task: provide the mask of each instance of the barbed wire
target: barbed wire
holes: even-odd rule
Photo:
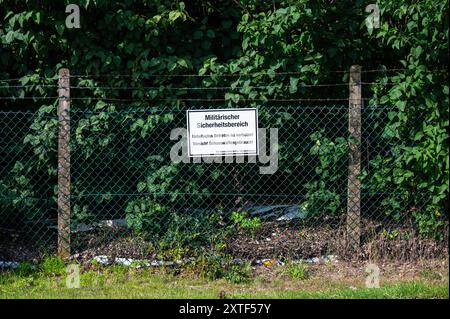
[[[141,102],[145,101],[166,102],[176,101],[183,102],[232,102],[236,103],[243,102],[326,102],[345,101],[349,101],[349,98],[277,98],[240,98],[235,102],[231,97],[230,99],[222,98],[175,98],[171,97],[165,98],[122,98],[100,97],[59,97],[53,96],[51,97],[0,97],[0,100],[9,100],[13,101],[20,100],[45,100],[88,101],[122,102]],[[372,97],[370,98],[361,98],[360,101],[369,101],[375,99]]]
[[[0,79],[0,82],[8,82],[21,81],[28,76],[24,76],[20,78],[2,79]],[[40,80],[57,81],[58,79],[58,78],[54,76],[52,77],[35,77],[34,79]]]
[[[224,102],[233,101],[232,99],[218,98],[207,99],[197,98],[168,98],[164,99],[144,98],[113,98],[91,97],[72,97],[68,98],[64,97],[0,97],[0,100],[28,100],[39,99],[72,100],[78,100],[107,101],[128,102],[151,101],[169,101],[173,100],[177,101],[196,102]],[[240,97],[239,101],[244,102],[252,101],[283,102],[310,101],[347,101],[349,98],[308,98],[286,99],[266,99],[262,98],[256,99],[241,99]]]
[[[0,100],[44,100],[53,99],[57,99],[59,98],[58,96],[44,97],[14,97],[9,96],[5,97],[0,97]]]
[[[121,109],[121,107],[129,107],[126,105],[116,105],[117,109],[111,110],[103,109],[93,110],[89,109],[71,108],[70,112],[73,114],[92,114],[97,115],[105,113],[109,115],[138,114],[152,114],[160,112],[186,112],[187,108],[159,107],[155,107],[148,109]],[[319,109],[346,111],[348,110],[348,104],[324,105],[312,105],[297,104],[295,105],[265,105],[263,109],[270,111],[278,111],[283,112],[290,109],[309,110],[315,110]],[[371,104],[366,106],[361,106],[362,109],[392,109],[396,107],[392,105],[387,105]],[[137,108],[144,106],[135,106]]]
[[[287,71],[285,72],[261,72],[239,73],[232,73],[210,74],[168,74],[170,73],[162,74],[144,74],[143,78],[156,77],[210,77],[214,76],[221,77],[230,77],[251,76],[266,75],[271,76],[294,75],[301,75],[306,73],[298,71]],[[129,78],[136,77],[140,77],[135,74],[111,74],[77,74],[69,75],[69,78],[91,78],[114,77],[125,77]],[[404,71],[409,69],[405,68],[391,68],[389,69],[372,69],[366,70],[362,69],[360,73],[374,73],[378,72],[382,73]],[[336,73],[349,73],[349,70],[332,70],[328,71],[324,71],[323,74]],[[52,77],[35,77],[34,80],[50,80],[54,81],[59,79],[54,76]],[[19,81],[23,80],[25,76],[20,78],[4,79],[0,79],[0,82],[6,82]],[[448,74],[448,69],[434,69],[427,72],[434,73],[447,72]]]
[[[255,89],[261,89],[274,87],[271,85],[247,86],[224,86],[202,87],[178,87],[156,86],[143,86],[139,87],[135,86],[123,86],[125,87],[117,86],[81,86],[71,86],[67,88],[74,89],[80,89],[93,90],[97,89],[104,90],[146,90],[144,89],[153,90],[225,90],[248,89],[246,88]],[[348,83],[328,83],[324,84],[301,84],[293,86],[287,84],[276,88],[290,88],[294,87],[299,88],[306,87],[304,88],[327,87],[335,87],[348,86]],[[33,88],[37,87],[42,88],[59,88],[66,89],[66,87],[55,85],[37,85],[26,85],[0,86],[0,89],[8,89]],[[396,85],[396,83],[363,82],[360,82],[361,85]]]
[[[52,88],[59,88],[59,86],[54,84],[52,85],[47,85],[33,84],[31,85],[10,85],[0,86],[0,89],[5,88],[5,89],[12,88],[29,88],[40,87],[47,88],[45,87]]]
[[[297,75],[302,75],[306,72],[296,71],[287,71],[285,72],[261,72],[239,73],[232,73],[210,74],[145,74],[145,77],[209,77],[214,76],[225,77],[255,76],[263,75],[274,76]],[[87,75],[75,74],[68,77],[75,78],[102,77],[133,77],[136,75],[130,74],[111,74],[91,75]],[[381,69],[361,70],[362,73],[385,72],[390,72],[407,70],[403,68],[393,68],[391,69]],[[349,70],[333,70],[329,71],[324,71],[325,74],[330,73],[349,73]]]
[[[156,112],[186,112],[187,108],[164,107],[156,106],[148,108],[148,105],[134,105],[135,109],[130,109],[128,105],[118,105],[110,104],[116,108],[114,109],[85,109],[74,106],[70,109],[70,113],[76,115],[80,114],[91,115],[107,114],[113,116],[128,114],[141,115],[146,115],[153,114]],[[322,105],[317,105],[299,104],[289,105],[283,104],[285,105],[264,105],[264,109],[268,111],[277,111],[284,112],[291,109],[304,110],[324,110],[347,111],[349,106],[346,104]],[[58,120],[59,118],[57,114],[41,113],[39,111],[19,110],[7,110],[1,111],[0,109],[0,116],[6,116],[15,114],[17,115],[34,117],[52,119]],[[370,109],[382,109],[384,110],[396,108],[392,105],[368,104],[370,105],[361,105],[361,110]],[[203,106],[198,108],[201,109],[205,107]],[[56,107],[53,111],[56,112]]]

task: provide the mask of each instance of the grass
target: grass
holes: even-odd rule
[[[298,263],[288,262],[286,266],[285,268],[284,266],[283,272],[291,278],[295,280],[303,280],[307,278],[307,269],[303,262]]]
[[[400,298],[413,299],[449,298],[448,285],[431,285],[421,282],[412,282],[408,283],[403,283],[391,284],[378,288],[338,288],[322,291],[273,291],[259,292],[256,296],[251,293],[240,293],[234,294],[234,298],[276,298],[291,299],[295,298],[308,299],[402,299]]]
[[[213,280],[204,279],[191,272],[174,275],[167,271],[161,270],[138,270],[121,266],[111,266],[87,271],[80,274],[80,288],[66,288],[65,266],[56,260],[51,260],[45,262],[32,272],[26,264],[18,271],[9,272],[0,274],[0,298],[130,298],[217,298],[221,295],[229,298],[372,298],[449,298],[448,279],[443,281],[429,280],[425,277],[412,281],[382,283],[380,288],[365,288],[364,282],[354,283],[339,281],[334,282],[311,276],[304,277],[304,266],[292,265],[285,269],[289,277],[270,279],[255,277],[237,284],[225,279]]]

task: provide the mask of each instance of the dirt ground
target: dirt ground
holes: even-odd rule
[[[432,260],[420,260],[412,262],[370,262],[366,261],[362,262],[337,261],[329,263],[306,264],[306,275],[308,280],[301,280],[302,288],[307,289],[309,284],[318,289],[326,289],[333,285],[337,284],[348,287],[364,287],[374,268],[367,267],[370,263],[379,268],[379,282],[380,286],[387,284],[402,282],[416,282],[420,281],[444,284],[448,285],[449,281],[449,259],[434,259]],[[280,279],[280,275],[283,267],[275,268],[264,266],[253,267],[255,275],[267,282],[272,282]],[[293,288],[292,285],[299,285],[298,281],[283,280],[281,284],[287,288]]]
[[[374,232],[373,227],[366,223],[362,233],[363,242],[359,251],[348,252],[345,242],[344,229],[329,226],[317,227],[296,226],[266,223],[254,235],[241,231],[225,238],[223,252],[235,258],[255,262],[262,259],[277,259],[281,257],[295,260],[317,258],[332,255],[338,258],[340,262],[346,261],[349,265],[365,263],[376,260],[391,264],[397,262],[402,265],[418,264],[417,261],[448,260],[448,241],[437,241],[420,238],[408,229],[399,230],[396,238],[388,238],[380,232]],[[124,232],[120,229],[114,229],[108,233],[102,232],[87,234],[84,247],[75,251],[71,259],[84,263],[89,262],[96,256],[106,256],[110,259],[125,258],[152,260],[158,259],[158,252],[150,242],[138,237]],[[39,261],[46,254],[50,254],[56,250],[56,244],[52,241],[43,247],[36,245],[32,240],[25,243],[12,236],[0,236],[0,261]],[[213,247],[207,247],[206,252],[216,253]]]

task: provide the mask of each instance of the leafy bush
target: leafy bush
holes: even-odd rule
[[[244,261],[246,262],[231,265],[224,275],[224,278],[228,281],[235,284],[240,284],[249,282],[251,278],[252,274],[252,270],[251,263],[247,261]]]
[[[34,273],[35,269],[34,265],[28,262],[20,262],[18,266],[15,270],[16,273],[20,276],[28,276]]]
[[[203,212],[199,212],[183,213],[173,212],[166,222],[168,223],[166,232],[159,234],[158,238],[157,247],[165,257],[169,257],[173,259],[179,260],[183,258],[195,256],[203,254],[205,250],[211,250],[221,241],[226,231],[221,224],[221,215],[217,213]]]
[[[241,261],[237,262],[227,255],[204,254],[198,258],[191,264],[189,265],[189,269],[193,270],[201,277],[211,280],[217,280],[223,278],[232,283],[236,283],[237,284],[249,282],[252,276],[252,270],[251,263],[247,261]]]
[[[230,217],[231,222],[240,229],[247,231],[254,236],[256,232],[256,231],[260,229],[262,225],[260,218],[256,217],[250,218],[246,216],[249,215],[245,213],[233,212],[232,213]]]
[[[49,256],[45,258],[44,259],[41,265],[41,272],[46,275],[62,275],[64,274],[66,270],[66,266],[64,262],[61,258],[54,256]]]
[[[127,225],[133,229],[138,234],[144,234],[150,237],[154,236],[158,236],[166,231],[169,224],[170,224],[169,217],[169,213],[165,207],[151,200],[145,199],[141,199],[129,203],[125,211],[127,213],[126,218]]]
[[[164,206],[149,199],[140,199],[129,203],[127,210],[126,220],[129,227],[138,234],[143,235],[153,242],[157,248],[169,251],[172,251],[171,256],[181,258],[188,252],[194,253],[197,248],[212,245],[220,240],[223,232],[222,217],[219,212],[199,211],[195,210],[180,212],[169,210],[168,206]]]
[[[224,277],[225,271],[223,264],[223,256],[216,255],[212,255],[206,254],[208,255],[203,255],[196,259],[192,264],[188,265],[188,269],[194,270],[199,276],[211,280],[216,280]]]
[[[318,163],[315,169],[316,177],[313,181],[306,184],[307,193],[305,197],[308,211],[312,216],[335,215],[339,212],[338,209],[342,207],[343,201],[345,197],[347,172],[346,168],[348,153],[348,144],[344,138],[338,137],[333,141],[323,135],[323,130],[311,135],[311,139],[315,142],[309,153],[318,159]]]
[[[375,34],[385,48],[399,53],[402,70],[387,79],[394,84],[387,89],[375,91],[375,99],[383,106],[393,106],[388,115],[389,121],[381,134],[391,151],[388,156],[375,158],[371,163],[375,172],[370,182],[375,189],[382,189],[392,194],[386,196],[383,204],[387,214],[398,214],[400,209],[414,218],[422,235],[442,239],[448,225],[449,161],[448,127],[449,101],[448,70],[442,70],[441,66],[448,65],[448,1],[421,1],[417,3],[399,6],[395,1],[384,2],[384,21]],[[400,26],[406,17],[408,17],[406,28]],[[430,52],[424,48],[435,48]]]
[[[74,96],[88,100],[72,100],[74,137],[73,164],[79,164],[73,171],[74,218],[81,221],[106,218],[113,211],[127,215],[127,222],[135,231],[151,235],[165,232],[168,226],[161,222],[174,211],[181,211],[185,203],[198,207],[207,204],[216,209],[226,206],[231,194],[250,190],[257,185],[264,185],[254,191],[266,195],[272,191],[287,192],[295,187],[298,195],[305,195],[314,214],[338,215],[345,191],[345,175],[346,133],[335,126],[347,128],[345,112],[327,112],[330,122],[324,123],[323,113],[314,115],[302,104],[287,106],[282,99],[348,98],[348,91],[339,87],[308,88],[309,85],[332,83],[346,84],[349,74],[334,71],[347,71],[352,64],[361,64],[364,70],[399,69],[369,75],[379,84],[364,89],[365,104],[363,113],[364,131],[370,133],[367,151],[371,163],[365,163],[364,196],[381,195],[380,206],[386,215],[399,220],[405,217],[414,221],[422,235],[442,238],[448,223],[449,168],[448,121],[448,71],[441,69],[448,64],[448,0],[424,0],[406,4],[391,0],[381,2],[380,28],[368,29],[365,24],[365,1],[279,1],[273,2],[241,1],[223,1],[212,6],[207,2],[149,1],[119,3],[103,0],[82,2],[82,31],[64,28],[66,15],[63,3],[46,0],[32,3],[19,0],[2,0],[0,12],[0,94],[6,96],[49,98],[53,96],[57,70],[64,66],[83,78],[74,78],[74,85],[85,89],[74,89]],[[237,167],[234,175],[245,176],[239,183],[233,182],[227,165],[188,165],[169,163],[170,147],[167,137],[169,128],[185,126],[185,118],[176,115],[186,108],[199,107],[194,103],[182,99],[224,99],[222,107],[250,106],[258,108],[260,126],[281,128],[296,123],[308,123],[280,138],[279,171],[266,180],[247,166]],[[24,136],[17,135],[18,153],[5,150],[9,157],[0,159],[0,211],[2,223],[18,216],[28,219],[45,219],[51,216],[55,201],[57,124],[55,103],[5,101],[1,108],[9,110],[40,108],[38,115],[25,125],[31,131]],[[134,99],[131,104],[104,102],[105,98]],[[24,130],[16,125],[4,134],[9,138]],[[132,189],[147,199],[123,198]],[[300,186],[298,178],[315,172],[315,176]],[[20,89],[1,79],[19,78]],[[196,229],[193,236],[183,235],[185,242],[201,238]],[[314,134],[315,146],[301,137]],[[97,77],[98,74],[125,74],[126,78],[117,76]],[[136,87],[134,90],[110,90],[111,87]],[[184,73],[197,74],[201,77],[176,77]],[[180,239],[176,231],[169,232],[172,239]],[[146,154],[144,161],[135,157],[141,152]],[[387,118],[375,112],[388,110]],[[199,87],[203,90],[179,89],[184,87]],[[317,158],[318,162],[309,161],[308,155]],[[320,107],[331,106],[325,100]],[[222,86],[227,90],[211,90]]]

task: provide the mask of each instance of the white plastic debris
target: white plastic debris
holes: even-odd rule
[[[336,263],[337,261],[337,256],[335,255],[326,255],[328,256],[316,257],[305,259],[303,260],[304,262],[309,263],[315,264],[331,262],[332,263]]]
[[[71,232],[75,233],[80,232],[86,232],[91,231],[98,227],[101,228],[125,227],[127,227],[127,224],[125,219],[113,219],[109,220],[104,220],[94,223],[87,224],[82,222],[74,223],[71,228]],[[49,225],[48,228],[53,229],[57,229],[57,225]]]
[[[288,221],[296,219],[302,219],[306,218],[307,214],[307,205],[297,206],[299,205],[273,205],[271,206],[255,206],[251,207],[247,210],[251,215],[260,217],[262,219],[274,219],[278,221]]]
[[[124,219],[113,219],[109,220],[105,220],[101,221],[97,224],[97,226],[104,227],[126,227],[127,225],[126,220]]]
[[[149,267],[155,267],[170,266],[186,264],[186,263],[191,262],[195,260],[195,258],[188,258],[183,260],[169,261],[148,260],[116,257],[114,260],[114,263],[119,265],[130,266],[138,268]],[[108,256],[94,256],[93,261],[97,262],[103,265],[107,265],[109,262]]]
[[[130,258],[115,258],[115,263],[118,264],[126,266],[131,266],[134,260]]]
[[[150,265],[153,267],[158,267],[163,266],[162,262],[160,261],[155,260],[151,261]]]
[[[9,261],[0,261],[0,268],[12,268],[14,269],[19,267],[19,262]]]
[[[318,257],[312,257],[314,258],[309,258],[304,260],[304,262],[309,263],[316,264],[321,263],[321,261],[322,259]]]
[[[291,206],[287,207],[284,211],[284,215],[280,216],[277,220],[278,221],[290,221],[296,219],[305,219],[307,215],[307,212],[305,208],[301,207],[294,205],[296,206]]]
[[[336,255],[329,255],[324,258],[325,262],[336,263],[338,262],[338,259]]]
[[[108,258],[109,257],[101,255],[103,256],[95,256],[93,259],[93,261],[95,261],[103,265],[109,264],[108,263]]]

